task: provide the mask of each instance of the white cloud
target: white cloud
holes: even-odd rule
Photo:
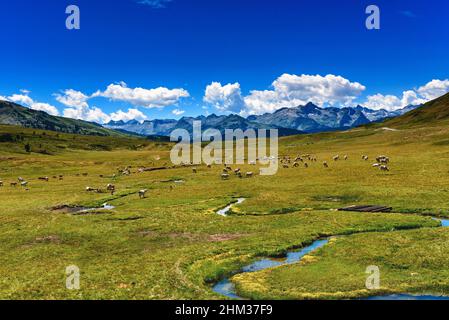
[[[353,102],[366,88],[358,82],[352,82],[340,76],[330,75],[323,76],[319,75],[299,75],[283,74],[272,83],[273,90],[266,90],[262,91],[256,90],[251,91],[250,95],[243,97],[241,93],[240,84],[238,83],[222,86],[220,83],[214,82],[206,88],[206,93],[204,97],[204,101],[214,106],[221,111],[226,111],[239,112],[242,114],[261,114],[267,112],[272,112],[283,107],[294,107],[309,102],[313,102],[321,106],[332,105],[347,105]]]
[[[55,94],[56,100],[69,108],[64,109],[63,113],[64,117],[72,118],[82,120],[99,123],[106,123],[112,120],[116,121],[123,120],[123,121],[136,120],[141,121],[147,118],[142,112],[134,108],[130,109],[126,112],[119,110],[110,114],[105,113],[101,108],[89,106],[88,101],[91,97],[79,91],[71,89],[67,89],[61,94]]]
[[[190,96],[187,90],[181,89],[170,89],[163,87],[153,89],[135,88],[128,88],[126,83],[122,82],[119,84],[110,84],[104,92],[98,91],[91,97],[103,97],[118,101],[124,101],[134,105],[149,108],[160,108],[177,104],[182,98],[186,98]]]
[[[111,120],[118,121],[122,120],[127,121],[133,120],[142,121],[147,119],[147,116],[139,110],[135,108],[130,109],[126,112],[119,110],[110,114],[105,113],[101,108],[89,106],[88,100],[94,97],[99,97],[104,95],[101,91],[89,96],[79,91],[71,89],[67,89],[62,92],[62,94],[55,94],[57,101],[69,107],[65,109],[63,113],[65,117],[73,118],[93,122],[100,123],[100,124],[109,122]],[[117,86],[122,87],[127,86],[123,83]]]
[[[90,98],[82,92],[71,89],[63,90],[63,94],[54,94],[56,98],[57,101],[63,104],[68,107],[74,108],[75,107],[84,107],[88,106],[87,101]]]
[[[59,114],[59,112],[57,108],[47,103],[33,103],[30,107],[35,110],[42,111],[54,116],[58,116]]]
[[[82,107],[68,108],[64,109],[63,114],[64,117],[82,120],[99,123],[105,123],[110,121],[110,116],[103,112],[100,108],[94,107],[84,106],[80,106]]]
[[[327,104],[332,105],[341,104],[345,105],[350,103],[361,94],[366,88],[366,87],[357,82],[351,82],[343,77],[329,74],[325,76],[317,75],[296,75],[284,74],[272,83],[276,93],[278,93],[281,99],[288,101],[297,100],[314,102],[319,105],[323,105]]]
[[[13,94],[5,99],[22,105],[34,110],[42,111],[46,112],[51,115],[57,116],[59,113],[58,109],[54,106],[47,103],[37,102],[32,99],[29,95],[31,91],[25,90],[21,90],[22,94]]]
[[[363,105],[374,110],[383,109],[391,111],[399,109],[411,105],[420,105],[437,98],[449,92],[449,79],[444,80],[433,80],[422,86],[417,89],[404,91],[401,97],[390,95],[379,94],[368,96],[366,101]]]
[[[9,95],[8,99],[13,102],[27,106],[31,106],[33,103],[34,102],[32,98],[31,98],[26,94],[14,94],[10,96]]]
[[[62,92],[62,94],[58,93],[54,95],[57,101],[66,106],[70,108],[63,109],[63,116],[69,118],[88,121],[90,122],[103,123],[110,121],[111,117],[107,114],[103,112],[100,108],[96,107],[90,107],[88,103],[89,96],[79,91],[71,89],[67,89]]]
[[[425,85],[419,88],[418,88],[417,92],[423,97],[428,100],[432,100],[437,98],[449,92],[449,79],[444,79],[446,80],[433,80],[429,82]]]
[[[401,101],[401,106],[403,107],[411,105],[420,105],[427,102],[428,100],[425,99],[418,96],[418,95],[415,91],[411,90],[406,90],[408,91],[404,91],[403,94]]]
[[[110,118],[115,121],[119,121],[121,120],[126,122],[132,120],[142,121],[147,119],[147,116],[137,109],[128,109],[127,113],[122,111],[123,110],[117,110],[119,111],[110,114]]]
[[[10,100],[6,97],[0,95],[0,101],[8,101]]]
[[[185,111],[183,110],[178,109],[174,109],[172,112],[172,114],[177,115],[175,116],[179,116],[185,113]]]
[[[260,114],[269,112],[273,112],[283,107],[293,107],[307,103],[307,101],[297,99],[293,99],[289,100],[282,99],[278,93],[274,91],[268,90],[263,91],[253,90],[249,95],[244,98],[246,109],[245,113]]]
[[[223,111],[240,112],[245,106],[244,100],[241,94],[240,83],[228,84],[223,86],[218,82],[213,82],[206,87],[205,94],[203,100],[208,103],[216,107],[218,110]]]
[[[375,110],[384,109],[390,111],[398,109],[402,107],[402,103],[400,99],[397,97],[393,95],[389,95],[375,94],[377,95],[372,95],[367,97],[367,100],[364,104],[365,107]]]

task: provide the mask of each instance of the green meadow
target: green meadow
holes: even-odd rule
[[[210,289],[213,283],[236,272],[243,266],[261,257],[280,256],[292,248],[301,248],[320,238],[336,236],[335,240],[300,263],[232,277],[239,294],[248,298],[293,299],[327,299],[363,297],[376,294],[403,293],[435,293],[449,295],[448,250],[449,232],[431,217],[449,217],[449,126],[434,126],[384,128],[379,124],[346,131],[280,138],[279,155],[294,158],[302,154],[316,155],[318,162],[308,162],[309,167],[281,168],[275,176],[259,176],[257,166],[239,165],[243,172],[255,172],[255,177],[239,179],[232,174],[229,180],[220,179],[223,165],[197,166],[197,174],[189,167],[171,167],[169,156],[172,145],[167,142],[124,136],[106,137],[84,136],[6,126],[0,126],[0,212],[0,299],[223,299]],[[393,213],[362,213],[336,211],[341,207],[359,204],[393,206]],[[365,286],[367,265],[378,265],[381,271],[381,290],[367,293]],[[71,265],[77,265],[81,272],[80,290],[67,290],[65,268]],[[391,157],[388,173],[372,167],[378,154]],[[77,213],[59,209],[65,206],[98,208],[105,203],[115,206],[113,210],[96,209]],[[224,218],[215,213],[240,197],[247,198]],[[105,190],[108,183],[116,186],[116,194],[86,192],[86,186]],[[28,187],[10,186],[21,176],[28,182]],[[139,167],[167,169],[137,173]],[[334,155],[348,156],[348,160],[332,161]],[[118,171],[130,166],[131,175],[123,175]],[[139,199],[138,191],[148,189],[146,198]],[[362,160],[362,155],[370,156],[368,161]],[[48,183],[38,177],[49,177]],[[25,152],[28,143],[32,152]],[[327,161],[329,168],[324,168],[323,161]]]
[[[255,299],[345,299],[408,293],[413,294],[429,294],[437,296],[448,296],[449,286],[449,271],[446,267],[449,263],[449,233],[447,229],[424,228],[417,230],[357,234],[332,238],[329,244],[304,258],[300,263],[259,272],[237,275],[233,279],[237,284],[238,290],[241,295]],[[378,266],[380,273],[380,288],[376,290],[367,290],[365,283],[368,276],[366,272],[368,266]]]

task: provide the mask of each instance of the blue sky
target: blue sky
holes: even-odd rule
[[[1,2],[0,7],[0,35],[3,43],[0,52],[0,97],[38,109],[99,122],[114,119],[174,118],[186,115],[235,112],[240,114],[261,113],[309,101],[325,106],[363,104],[373,108],[396,109],[406,104],[423,102],[449,90],[449,23],[447,17],[449,2],[445,0],[370,0],[314,0],[170,0],[57,0],[17,0]],[[81,10],[81,30],[66,30],[66,6],[76,4]],[[381,30],[367,30],[365,8],[373,3],[380,8]]]

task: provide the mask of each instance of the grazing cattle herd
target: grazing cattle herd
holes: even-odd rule
[[[317,157],[309,154],[295,156],[294,160],[291,156],[280,156],[276,159],[283,169],[288,169],[291,167],[296,168],[300,167],[300,163],[302,163],[304,168],[308,169],[311,163],[317,162]],[[220,177],[223,180],[230,180],[232,172],[238,178],[252,178],[256,175],[251,171],[242,173],[240,168],[233,169],[230,165],[225,164]],[[372,167],[378,169],[383,172],[389,172],[390,157],[384,155],[380,155],[375,158],[376,162],[372,164]],[[29,191],[29,182],[22,177],[18,177],[17,181],[10,182],[10,186],[14,188],[20,185],[24,190]],[[128,176],[132,174],[131,170],[132,166],[128,166],[123,169],[117,167],[117,174],[112,174],[109,178],[114,179],[119,175],[124,176]],[[165,167],[149,168],[139,168],[136,173],[143,173],[149,171],[168,169],[169,167],[163,166]],[[84,190],[87,192],[104,193],[105,191],[101,188],[96,188],[88,186]],[[106,185],[106,191],[112,195],[114,195],[116,191],[116,186],[110,183]],[[147,189],[143,189],[136,192],[140,199],[145,199],[148,191]],[[349,158],[347,154],[340,158],[340,155],[336,155],[331,158],[335,162],[341,161],[342,158],[346,162]],[[181,164],[181,167],[186,167],[190,166],[193,174],[197,174],[199,171],[198,167],[192,167],[193,163],[188,164]],[[50,178],[46,176],[38,177],[37,180],[42,181],[49,182]],[[55,175],[52,179],[59,180],[64,180],[64,175]],[[323,160],[323,168],[330,168],[329,162]],[[368,161],[369,157],[366,155],[362,155],[362,161]],[[275,157],[265,158],[262,160],[276,161]],[[81,174],[76,174],[76,176],[88,177],[88,173],[83,173]],[[256,165],[257,161],[250,161],[249,165]],[[4,183],[0,178],[0,187],[4,187]],[[207,164],[207,168],[211,169],[213,165]],[[101,179],[105,177],[104,175],[100,175]],[[169,186],[172,191],[174,186]],[[176,168],[176,166],[172,166],[171,168]]]

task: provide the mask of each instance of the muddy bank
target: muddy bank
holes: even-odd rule
[[[106,203],[99,207],[90,207],[71,205],[61,205],[51,208],[51,211],[62,213],[78,215],[86,214],[90,214],[95,212],[98,211],[104,211],[105,214],[106,212],[115,209],[115,207]]]

